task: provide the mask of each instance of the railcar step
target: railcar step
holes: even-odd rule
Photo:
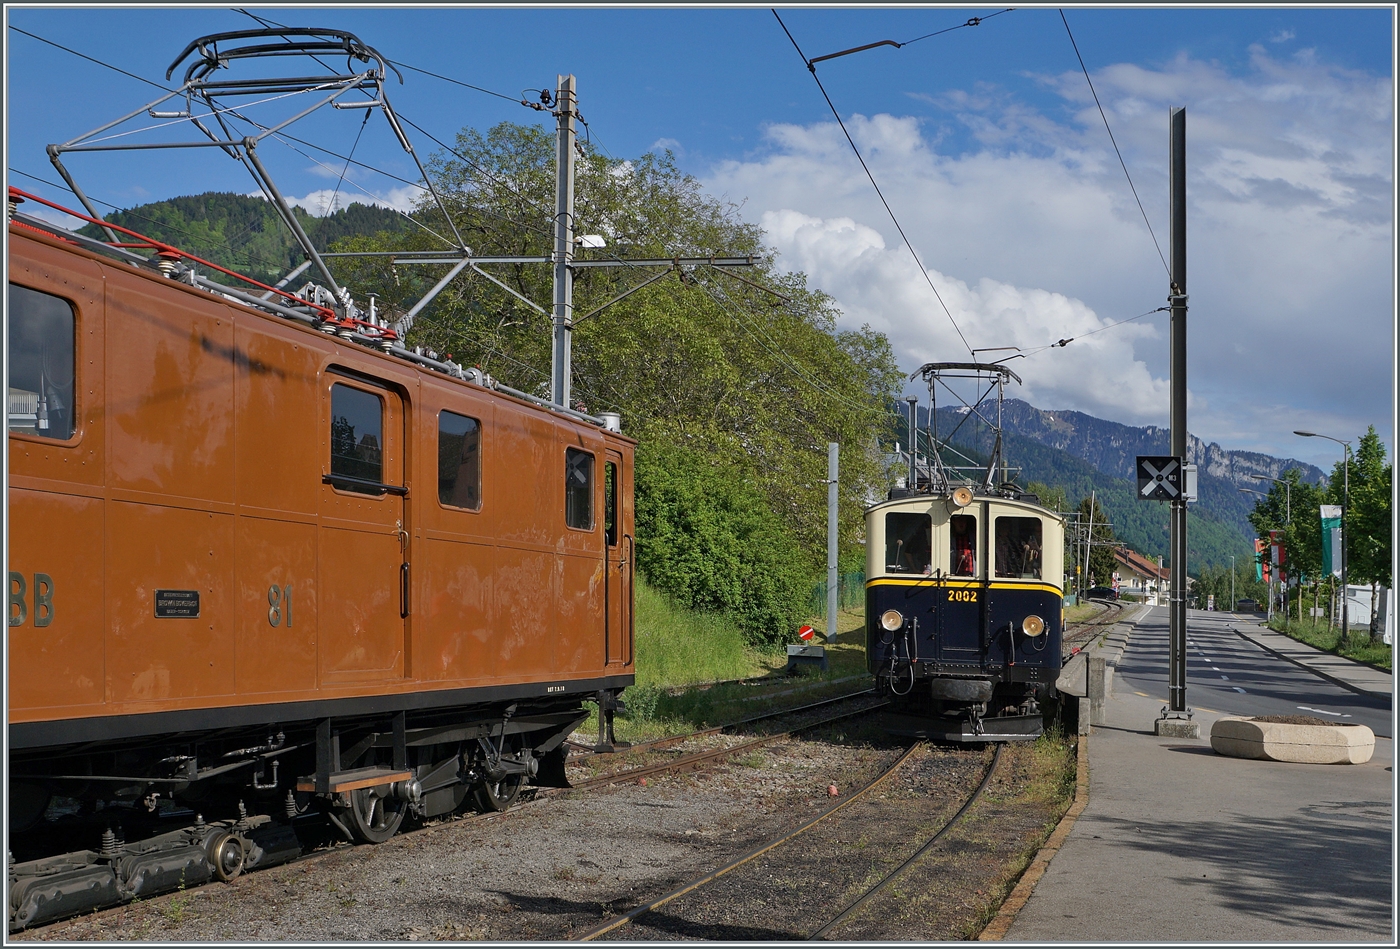
[[[409,771],[372,767],[332,773],[330,777],[330,792],[335,793],[389,784],[410,779],[414,774]],[[297,791],[310,792],[316,791],[316,775],[298,777]]]

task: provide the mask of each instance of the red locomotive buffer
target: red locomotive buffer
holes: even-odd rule
[[[430,819],[470,802],[487,810],[507,807],[524,784],[564,785],[564,741],[596,700],[605,744],[618,693],[633,682],[633,443],[609,421],[536,404],[474,371],[403,349],[387,333],[377,348],[346,324],[262,310],[122,258],[21,214],[10,223],[8,721],[13,928],[297,855],[314,825],[362,842],[386,840],[407,820]]]

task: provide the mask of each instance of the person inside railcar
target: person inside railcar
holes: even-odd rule
[[[1041,579],[1041,522],[1039,518],[1029,517],[998,517],[996,521],[996,576],[1021,579]]]
[[[974,515],[958,514],[950,517],[950,573],[956,576],[974,576],[976,567],[976,519]]]

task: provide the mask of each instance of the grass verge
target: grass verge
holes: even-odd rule
[[[1275,631],[1325,651],[1353,660],[1370,664],[1391,672],[1393,650],[1391,646],[1379,641],[1372,642],[1367,631],[1350,630],[1350,635],[1343,639],[1340,630],[1309,622],[1289,621],[1276,617],[1267,625]]]

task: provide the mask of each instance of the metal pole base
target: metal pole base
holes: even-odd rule
[[[1185,718],[1182,718],[1183,712],[1169,710],[1169,706],[1163,706],[1161,716],[1154,723],[1154,735],[1161,737],[1200,739],[1200,724],[1190,720],[1193,713],[1188,707],[1184,712]]]

